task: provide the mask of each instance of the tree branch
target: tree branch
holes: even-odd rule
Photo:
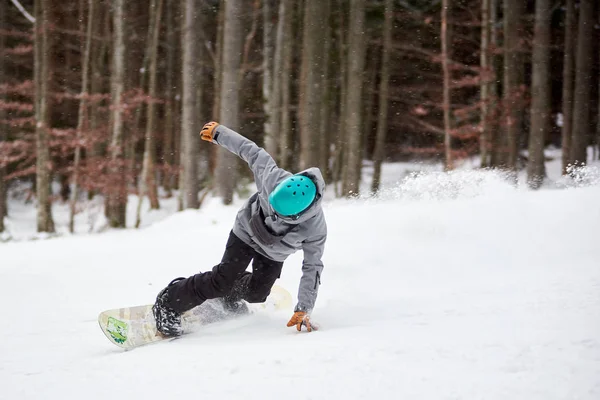
[[[18,0],[11,0],[12,2],[17,8],[25,17],[28,20],[32,23],[35,23],[35,18],[25,10],[25,9],[20,3]]]

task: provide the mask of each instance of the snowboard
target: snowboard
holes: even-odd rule
[[[98,321],[101,329],[110,342],[124,349],[130,349],[165,340],[174,339],[170,337],[165,337],[156,330],[155,321],[152,311],[152,304],[107,310],[99,314]],[[210,299],[199,306],[182,314],[182,321],[183,335],[193,332],[205,325],[241,316],[224,309],[222,303],[219,299]],[[274,285],[265,303],[259,304],[248,304],[251,314],[260,310],[284,310],[292,308],[293,302],[291,294],[283,287]]]

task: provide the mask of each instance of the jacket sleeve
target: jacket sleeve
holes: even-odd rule
[[[320,278],[324,267],[322,260],[326,238],[326,233],[308,239],[303,243],[304,259],[302,269],[302,276],[300,282],[298,294],[298,303],[294,311],[305,311],[309,314],[314,307],[317,297],[320,284]]]
[[[247,162],[253,173],[258,190],[270,193],[280,181],[290,173],[278,167],[272,157],[262,148],[252,141],[232,130],[220,124],[216,130],[216,134],[213,140],[220,146],[239,156],[243,160]]]

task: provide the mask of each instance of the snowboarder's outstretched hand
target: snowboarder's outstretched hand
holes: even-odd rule
[[[206,140],[204,141],[214,142],[214,132],[219,125],[219,123],[212,121],[213,122],[209,122],[204,125],[200,132],[201,139]]]
[[[310,322],[310,317],[306,312],[302,311],[296,311],[290,320],[287,324],[287,327],[291,327],[295,325],[298,331],[301,331],[301,326],[305,326],[308,332],[311,332],[313,329]]]

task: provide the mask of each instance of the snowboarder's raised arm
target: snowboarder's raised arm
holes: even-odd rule
[[[272,191],[279,181],[290,173],[278,167],[269,153],[252,141],[246,138],[233,130],[226,127],[215,122],[208,122],[202,129],[200,134],[202,139],[217,144],[235,154],[248,163],[254,175],[257,186],[260,191],[264,190],[268,192]]]

